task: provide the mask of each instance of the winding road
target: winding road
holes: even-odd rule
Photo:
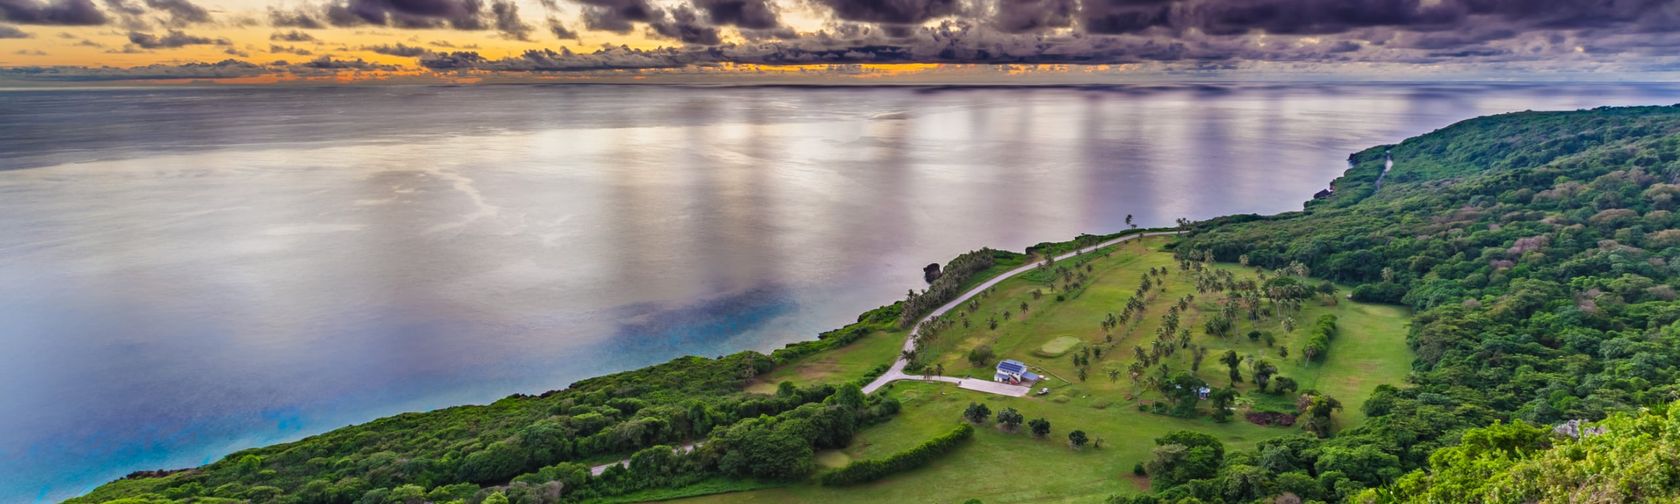
[[[888,371],[861,389],[866,394],[875,392],[891,382],[905,380],[953,383],[964,389],[1016,397],[1024,396],[1031,391],[1030,387],[994,382],[988,380],[931,375],[927,376],[905,374],[903,370],[908,363],[901,354]],[[922,322],[943,314],[967,301],[979,293],[1003,281],[1036,268],[1042,261],[1037,261],[1006,272],[971,289],[920,319],[908,334],[902,350],[908,351],[915,349],[915,339]],[[1134,239],[1147,237],[1177,235],[1178,231],[1135,233],[1054,257],[1059,261],[1102,248]],[[600,476],[612,466],[629,466],[629,458],[594,466],[590,470],[592,476]],[[699,444],[692,442],[673,448],[677,453],[688,453],[693,451]]]
[[[875,392],[891,382],[903,380],[910,380],[955,383],[962,388],[1003,395],[1018,397],[1030,392],[1030,387],[1011,385],[984,380],[960,378],[945,376],[926,376],[905,374],[904,369],[908,363],[902,353],[886,372],[861,389],[866,394]],[[961,305],[980,293],[1010,278],[1032,270],[1045,261],[1036,261],[1006,272],[982,283],[936,309],[917,321],[908,334],[902,348],[904,352],[914,351],[916,337],[923,322],[943,314]],[[1180,231],[1160,231],[1127,235],[1055,257],[1059,261],[1102,248],[1139,238],[1176,235]]]

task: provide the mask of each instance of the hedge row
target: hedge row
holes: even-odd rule
[[[1310,361],[1319,361],[1323,359],[1327,352],[1330,340],[1335,336],[1337,330],[1336,325],[1337,318],[1330,314],[1325,314],[1318,319],[1311,331],[1309,337],[1303,346],[1302,355]]]
[[[947,433],[929,440],[914,448],[888,456],[884,459],[858,461],[838,470],[821,475],[820,482],[826,486],[842,486],[869,482],[880,479],[895,473],[906,471],[928,464],[938,457],[954,449],[972,437],[974,427],[965,423]]]

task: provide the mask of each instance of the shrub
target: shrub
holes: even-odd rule
[[[983,367],[989,364],[994,357],[993,349],[988,345],[978,345],[967,354],[967,359],[974,367]]]
[[[1023,415],[1012,407],[1006,407],[1005,409],[997,413],[996,418],[999,425],[1009,431],[1016,431],[1025,420]]]
[[[1037,418],[1028,422],[1029,427],[1034,436],[1041,438],[1046,437],[1051,431],[1051,423],[1042,418]]]
[[[971,403],[965,410],[963,414],[964,418],[972,422],[977,424],[986,422],[989,418],[991,414],[990,410],[985,404],[977,403]]]

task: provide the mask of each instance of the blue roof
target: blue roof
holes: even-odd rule
[[[998,363],[997,367],[997,371],[1015,374],[1019,374],[1026,371],[1026,367],[1024,363],[1014,360],[1004,360]]]

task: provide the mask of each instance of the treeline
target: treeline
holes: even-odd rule
[[[1680,272],[1671,266],[1680,260],[1680,186],[1670,182],[1680,179],[1680,107],[1638,107],[1559,113],[1518,113],[1472,120],[1390,147],[1396,164],[1380,190],[1345,205],[1317,204],[1302,212],[1264,218],[1230,218],[1197,225],[1176,250],[1187,258],[1206,256],[1276,268],[1299,262],[1320,277],[1356,284],[1353,297],[1403,303],[1416,311],[1407,341],[1417,355],[1408,387],[1379,386],[1363,406],[1364,423],[1321,441],[1298,441],[1305,449],[1262,445],[1257,451],[1228,455],[1216,472],[1181,484],[1153,486],[1157,497],[1192,496],[1205,502],[1244,502],[1288,493],[1302,500],[1343,501],[1359,496],[1394,491],[1401,475],[1418,469],[1432,475],[1431,456],[1469,441],[1464,432],[1498,422],[1555,425],[1576,419],[1595,420],[1620,412],[1662,407],[1680,392]],[[1437,502],[1487,502],[1484,495]],[[1322,411],[1336,404],[1306,404]]]
[[[910,291],[903,303],[898,322],[900,327],[909,327],[922,317],[962,294],[963,288],[975,274],[991,268],[996,262],[999,255],[1009,256],[1013,253],[987,248],[962,254],[948,262],[944,267],[941,274],[922,292]]]
[[[973,427],[968,424],[959,424],[956,428],[908,450],[895,453],[883,459],[856,461],[843,468],[823,474],[820,478],[821,484],[829,486],[845,486],[873,481],[923,466],[960,446],[972,437]]]
[[[717,359],[687,357],[643,369],[581,381],[566,389],[537,396],[515,395],[491,404],[398,415],[284,444],[238,452],[204,467],[160,477],[140,477],[107,485],[74,502],[100,502],[122,498],[213,501],[220,498],[253,502],[345,504],[382,501],[392,495],[408,495],[420,491],[436,502],[483,499],[482,487],[502,484],[513,503],[569,501],[666,485],[678,485],[715,475],[775,477],[763,468],[782,465],[754,454],[773,454],[786,446],[760,452],[766,442],[787,442],[790,431],[807,454],[815,446],[837,446],[859,425],[881,420],[897,412],[896,401],[860,397],[848,407],[832,408],[824,401],[846,393],[831,386],[785,387],[774,397],[739,392],[748,380],[773,368],[771,357],[745,352]],[[627,475],[611,471],[599,478],[579,478],[588,470],[574,461],[620,453],[634,453],[663,472]],[[666,465],[658,453],[685,442],[706,440],[702,450]],[[813,467],[809,462],[787,467]],[[746,439],[762,435],[770,440]]]

